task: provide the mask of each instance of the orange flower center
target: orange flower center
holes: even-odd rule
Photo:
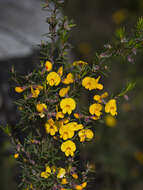
[[[69,109],[70,109],[70,105],[66,105],[66,108]]]
[[[91,84],[91,82],[89,82],[86,84],[90,86]]]
[[[71,148],[70,147],[66,147],[68,148],[65,150],[70,152],[71,150]]]

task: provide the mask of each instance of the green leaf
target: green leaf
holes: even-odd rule
[[[135,87],[136,83],[137,82],[129,82],[127,85],[127,86],[121,93],[116,96],[120,97],[123,96],[128,92],[130,91]]]
[[[5,134],[9,136],[11,135],[11,130],[9,126],[7,124],[6,127],[2,126],[0,126],[0,127]]]
[[[137,36],[142,36],[143,34],[143,17],[140,17],[137,22],[136,28],[137,32]]]
[[[117,30],[115,34],[117,38],[121,39],[125,38],[125,27],[122,27],[118,29]]]

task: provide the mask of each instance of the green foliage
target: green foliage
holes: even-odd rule
[[[117,37],[118,38],[121,40],[123,40],[125,37],[125,27],[122,27],[118,29],[115,34]]]
[[[136,27],[136,31],[137,29],[136,34],[138,38],[142,38],[143,36],[143,17],[140,17],[137,22]]]
[[[127,92],[131,91],[135,86],[136,84],[136,82],[129,82],[126,87],[126,88],[122,90],[123,91],[116,96],[120,97],[123,96],[127,94]]]

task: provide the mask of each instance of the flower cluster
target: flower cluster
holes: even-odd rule
[[[106,60],[115,56],[128,57],[128,62],[136,53],[136,49],[142,48],[142,32],[143,20],[141,17],[136,25],[137,30],[135,38],[131,40],[126,38],[124,29],[120,29],[117,33],[118,42],[112,45],[108,44],[105,47],[105,51],[100,54],[96,53],[95,57],[90,64],[87,61],[79,60],[69,63],[67,54],[70,47],[68,40],[71,29],[74,25],[72,21],[69,21],[67,17],[61,14],[61,10],[64,6],[64,0],[43,0],[46,2],[42,4],[42,8],[48,12],[46,20],[49,27],[49,31],[45,36],[49,39],[46,42],[42,41],[40,47],[40,61],[36,69],[26,76],[18,77],[12,68],[12,76],[17,85],[14,90],[19,94],[19,98],[16,102],[19,111],[21,115],[20,120],[15,127],[10,131],[7,126],[4,130],[13,138],[12,141],[15,146],[15,153],[13,157],[18,161],[22,169],[21,176],[22,179],[20,184],[22,189],[27,190],[82,190],[86,188],[90,169],[88,162],[83,168],[80,164],[79,155],[81,145],[96,138],[96,128],[104,123],[108,126],[113,128],[116,124],[117,108],[117,102],[118,98],[125,95],[128,91],[134,87],[134,84],[130,84],[124,91],[115,96],[106,91],[103,84],[104,78],[100,75],[107,72],[108,68],[106,64]],[[137,160],[141,162],[143,158],[142,152],[135,155]],[[84,47],[79,48],[83,50],[88,44],[82,44]],[[116,14],[114,19],[122,15]],[[122,43],[124,41],[124,47]]]
[[[76,171],[76,168],[65,168],[53,166],[46,165],[45,169],[46,170],[41,172],[40,176],[46,180],[46,179],[52,177],[50,178],[54,177],[56,179],[56,183],[54,185],[55,188],[60,188],[61,190],[64,189],[62,190],[67,190],[67,186],[69,185],[70,182],[70,186],[74,189],[77,190],[81,190],[85,188],[87,186],[87,182],[85,181],[80,184],[77,183],[77,181],[79,177]]]
[[[78,102],[74,98],[70,96],[74,87],[73,88],[73,83],[76,83],[77,80],[72,73],[67,73],[65,77],[63,75],[63,67],[60,67],[57,72],[53,71],[53,65],[50,61],[46,61],[45,66],[45,72],[48,73],[45,79],[47,84],[47,88],[54,88],[54,86],[59,86],[58,91],[59,98],[58,99],[54,109],[53,110],[53,115],[49,118],[48,112],[48,108],[45,102],[39,102],[36,104],[36,108],[37,112],[39,112],[41,117],[45,117],[47,115],[48,119],[45,125],[45,129],[46,133],[50,135],[55,137],[55,136],[63,141],[61,145],[61,151],[65,153],[66,156],[74,156],[76,149],[76,143],[72,140],[78,137],[80,142],[90,141],[94,137],[94,133],[90,126],[88,126],[86,120],[96,120],[100,119],[103,113],[109,113],[113,116],[117,115],[117,111],[116,100],[113,98],[106,102],[105,99],[109,96],[107,92],[105,92],[100,95],[97,94],[97,92],[103,90],[103,84],[99,83],[101,76],[94,77],[86,76],[80,79],[81,85],[84,88],[88,90],[96,93],[93,97],[93,103],[89,107],[89,111],[86,115],[77,110]],[[35,98],[39,96],[40,90],[43,90],[43,86],[39,85],[35,85],[35,91],[32,86],[30,87],[32,95],[31,97]],[[89,64],[83,61],[77,61],[73,63],[74,67],[81,65],[87,66]],[[25,90],[30,88],[27,87],[16,87],[15,89],[17,93],[21,93]]]
[[[33,84],[22,86],[17,86],[14,90],[18,93],[24,93],[25,100],[30,101],[30,106],[33,105],[33,115],[32,115],[34,119],[40,121],[39,128],[34,130],[42,130],[42,131],[49,141],[52,141],[58,149],[57,151],[65,157],[64,159],[74,159],[76,153],[78,149],[78,145],[92,140],[95,136],[95,129],[94,124],[100,119],[104,121],[104,119],[107,115],[113,118],[117,115],[117,111],[116,98],[109,98],[109,94],[105,92],[100,93],[104,88],[102,83],[100,82],[101,76],[96,74],[92,75],[88,71],[89,66],[87,62],[81,61],[76,61],[72,64],[72,68],[74,72],[67,72],[66,67],[61,66],[57,68],[53,63],[48,60],[44,63],[44,68],[41,69],[41,77],[42,83]],[[65,190],[71,188],[76,190],[80,190],[85,189],[87,183],[84,176],[84,179],[79,179],[77,172],[71,171],[72,166],[71,162],[69,165],[70,169],[68,168],[57,167],[53,166],[51,167],[45,163],[45,171],[41,171],[41,178],[50,180],[52,176],[56,177],[57,181],[53,189],[61,189]],[[80,91],[87,91],[87,93],[91,93],[92,97],[93,97],[87,105],[87,109],[83,112],[80,108]],[[39,144],[37,140],[34,140],[33,143]],[[17,159],[19,159],[19,154],[14,156]],[[41,138],[41,143],[46,141]],[[83,75],[82,73],[87,73]]]

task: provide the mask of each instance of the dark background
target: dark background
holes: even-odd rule
[[[121,59],[115,59],[112,65],[112,71],[110,77],[104,81],[106,90],[116,93],[130,80],[136,81],[136,87],[129,94],[129,100],[122,99],[118,109],[119,113],[117,117],[116,126],[110,127],[107,123],[96,127],[96,140],[85,147],[81,151],[81,157],[83,161],[90,160],[95,173],[91,176],[92,178],[89,189],[108,190],[143,190],[143,116],[143,68],[142,64],[143,58],[143,52],[139,52],[134,63],[123,62]],[[4,124],[8,123],[13,126],[16,122],[16,109],[13,102],[17,97],[14,91],[11,87],[9,70],[13,64],[16,70],[22,74],[26,73],[32,69],[39,61],[38,55],[39,51],[36,44],[40,43],[40,39],[43,39],[42,34],[47,32],[48,27],[44,22],[45,18],[40,6],[40,0],[27,0],[23,1],[9,0],[0,0],[0,85],[0,124]],[[139,16],[143,16],[143,0],[122,0],[118,1],[112,0],[92,0],[88,1],[82,0],[68,0],[65,9],[65,14],[74,20],[77,25],[73,31],[70,40],[73,46],[71,57],[76,60],[81,59],[90,62],[95,52],[103,49],[104,44],[110,42],[117,28],[124,25],[129,34],[134,31],[134,26]],[[0,139],[0,143],[1,147],[0,152],[0,189],[5,190],[9,189],[16,190],[17,176],[17,171],[13,155],[13,149],[9,141],[1,132]],[[90,153],[92,150],[92,156]]]

